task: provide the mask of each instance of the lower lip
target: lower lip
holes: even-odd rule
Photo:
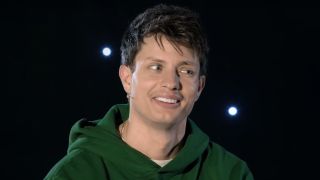
[[[180,102],[176,103],[168,103],[160,101],[156,99],[153,99],[156,103],[162,107],[167,108],[175,108],[179,106],[180,104]]]

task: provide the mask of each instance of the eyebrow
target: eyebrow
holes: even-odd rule
[[[184,61],[178,64],[181,65],[188,65],[195,66],[196,64],[195,63],[188,60]]]
[[[165,61],[164,60],[152,57],[147,57],[146,60],[150,60],[154,62],[163,63],[165,64],[167,62]],[[192,61],[188,60],[185,60],[183,61],[178,64],[179,66],[184,65],[195,65],[197,64]]]
[[[155,62],[164,63],[166,62],[164,60],[152,57],[147,57],[146,60],[150,60]]]

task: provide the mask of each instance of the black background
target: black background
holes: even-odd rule
[[[188,1],[176,0],[169,3],[187,7],[199,13],[211,47],[206,87],[191,116],[203,130],[215,141],[247,162],[256,179],[266,180],[275,179],[308,179],[316,170],[308,165],[315,160],[317,127],[312,124],[320,119],[317,114],[318,98],[316,74],[319,70],[319,8],[289,8],[285,4],[268,4],[264,2],[243,4],[232,3],[222,7],[208,1]],[[163,1],[82,1],[63,3],[11,1],[1,8],[1,44],[3,45],[1,59],[4,64],[5,80],[2,84],[5,90],[3,101],[2,135],[3,175],[4,179],[42,179],[54,164],[66,154],[69,130],[73,123],[84,117],[91,120],[101,118],[112,105],[126,102],[125,94],[120,83],[117,72],[120,62],[119,46],[122,34],[132,19],[146,8]],[[231,103],[239,107],[239,115],[234,118],[227,116],[226,109]],[[105,44],[113,48],[113,55],[107,59],[100,53]]]

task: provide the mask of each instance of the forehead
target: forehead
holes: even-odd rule
[[[149,36],[144,38],[139,51],[138,52],[135,59],[138,60],[144,59],[148,58],[148,59],[175,60],[182,60],[187,61],[193,64],[197,64],[199,63],[199,59],[194,50],[185,46],[172,41],[168,40],[168,38],[164,36]]]

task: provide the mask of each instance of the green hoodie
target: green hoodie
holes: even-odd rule
[[[128,105],[114,105],[101,120],[93,121],[80,120],[72,127],[70,135],[68,152],[66,156],[57,163],[45,177],[46,180],[107,180],[105,179],[120,180],[126,179],[135,180],[165,180],[167,179],[178,180],[176,179],[191,180],[199,179],[204,180],[253,180],[252,175],[245,162],[235,156],[214,142],[210,142],[208,136],[199,129],[192,120],[188,120],[185,140],[185,144],[173,160],[163,167],[159,166],[148,157],[124,143],[118,133],[117,128],[128,116],[129,109]]]

